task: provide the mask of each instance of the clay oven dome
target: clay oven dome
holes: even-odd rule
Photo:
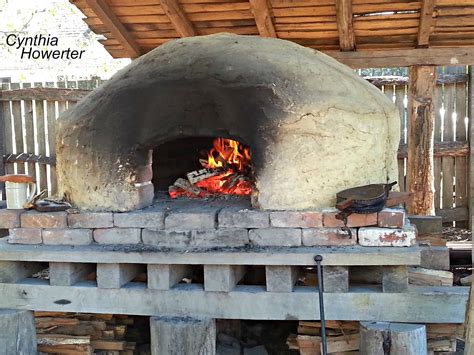
[[[376,88],[356,75],[353,71],[324,54],[284,40],[222,34],[188,38],[171,41],[134,61],[89,95],[60,118],[57,140],[57,160],[60,191],[75,205],[84,209],[125,211],[149,205],[153,198],[151,149],[165,142],[186,137],[223,137],[236,139],[250,146],[255,169],[256,186],[253,201],[255,207],[266,209],[295,209],[318,208],[332,205],[337,190],[363,184],[385,182],[396,178],[396,152],[399,140],[399,119],[395,106]]]

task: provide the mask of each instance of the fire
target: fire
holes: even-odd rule
[[[213,146],[208,153],[207,159],[201,159],[200,162],[204,169],[196,172],[192,172],[188,174],[188,180],[178,179],[169,189],[170,197],[175,198],[180,196],[195,197],[205,197],[213,195],[224,195],[228,194],[237,195],[249,195],[252,190],[252,183],[251,178],[252,170],[251,157],[249,148],[234,140],[222,138],[216,138],[213,142]]]

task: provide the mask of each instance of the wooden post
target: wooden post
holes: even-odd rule
[[[435,115],[433,98],[436,81],[436,66],[415,66],[410,68],[408,102],[408,153],[407,176],[408,191],[413,192],[415,196],[408,208],[409,214],[422,215],[435,215],[434,198],[434,171],[433,158],[434,136],[434,123]]]
[[[465,354],[469,355],[474,353],[474,288],[471,283],[470,296],[466,313],[465,330]]]
[[[37,355],[37,346],[35,324],[33,314],[31,311],[24,311],[5,309],[0,309],[0,355],[20,354],[25,355]]]
[[[196,354],[203,355],[215,355],[216,351],[216,327],[215,320],[210,318],[202,318],[157,316],[159,317],[150,317],[151,340],[151,355],[192,355]]]
[[[468,100],[468,132],[470,145],[469,160],[468,158],[469,170],[468,200],[469,206],[469,225],[471,229],[474,228],[473,217],[474,219],[474,144],[471,143],[474,142],[474,125],[472,121],[474,113],[474,66],[469,66],[469,74],[468,91],[469,95]]]
[[[411,354],[427,354],[427,338],[425,325],[415,324],[394,323],[382,322],[360,322],[360,343],[359,350],[361,354],[368,355],[390,354],[394,355]]]
[[[10,104],[9,101],[3,101],[5,102],[0,101],[0,176],[5,174],[5,169],[3,157],[5,153],[4,151],[5,149],[5,123],[4,106]],[[0,182],[0,193],[3,198],[0,198],[1,199],[6,199],[5,194],[4,185],[3,181],[1,184]]]

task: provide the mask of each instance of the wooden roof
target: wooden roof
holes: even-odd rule
[[[114,58],[133,58],[145,53],[170,40],[182,37],[228,32],[245,35],[257,35],[287,39],[308,47],[320,50],[353,67],[376,66],[401,66],[417,64],[474,64],[474,0],[424,0],[420,1],[404,0],[69,0],[86,15],[85,21],[95,33],[104,35],[107,39],[101,42]]]

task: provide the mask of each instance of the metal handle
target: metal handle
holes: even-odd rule
[[[326,331],[325,322],[324,305],[323,296],[324,286],[322,272],[322,268],[321,263],[324,258],[320,255],[315,255],[314,259],[317,265],[318,283],[319,303],[320,315],[321,327],[322,349],[322,354],[327,355],[327,350]]]

